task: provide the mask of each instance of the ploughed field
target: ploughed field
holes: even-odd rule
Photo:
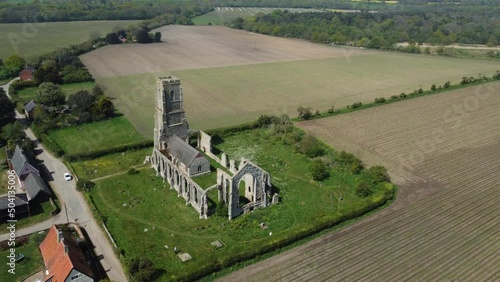
[[[206,129],[235,125],[254,120],[262,114],[278,114],[285,113],[295,117],[297,106],[307,106],[326,112],[333,104],[338,108],[357,102],[373,102],[374,98],[395,96],[403,91],[408,93],[420,87],[428,90],[432,84],[443,85],[447,80],[457,84],[463,76],[476,76],[480,73],[490,75],[500,68],[498,62],[483,60],[472,60],[370,51],[353,48],[335,47],[311,43],[299,40],[287,39],[255,34],[244,31],[212,26],[166,26],[157,30],[162,32],[164,42],[155,44],[130,44],[107,46],[81,56],[82,61],[89,69],[99,85],[104,88],[107,94],[115,98],[114,103],[142,135],[149,138],[153,131],[154,94],[156,90],[156,76],[175,75],[181,78],[184,93],[185,109],[192,128]]]
[[[222,280],[231,281],[250,277],[252,281],[288,280],[375,281],[494,281],[499,279],[500,251],[500,210],[498,206],[500,193],[500,81],[372,108],[343,115],[297,123],[300,127],[339,150],[345,149],[354,153],[368,164],[377,163],[386,165],[391,175],[400,188],[400,194],[391,208],[341,231],[324,236],[314,241],[231,274]]]

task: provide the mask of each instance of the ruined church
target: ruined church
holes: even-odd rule
[[[179,79],[175,77],[163,77],[157,79],[154,139],[154,146],[151,163],[156,172],[160,176],[169,184],[171,189],[175,189],[180,197],[184,198],[187,205],[191,205],[199,214],[200,218],[206,218],[215,211],[208,208],[208,192],[216,188],[219,203],[224,202],[228,207],[229,220],[257,208],[266,207],[278,201],[278,194],[273,194],[270,174],[251,162],[243,158],[238,163],[222,153],[220,157],[212,153],[212,145],[211,136],[200,130],[191,130],[186,119],[183,104],[183,94]],[[193,179],[198,176],[210,173],[217,173],[217,183],[210,187],[200,187]],[[215,171],[211,171],[211,167],[209,158],[223,166]],[[196,137],[196,148],[189,143]],[[244,181],[244,186],[240,185]]]

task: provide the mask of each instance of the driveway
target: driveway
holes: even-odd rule
[[[90,237],[95,248],[96,257],[102,258],[100,261],[110,280],[122,282],[127,280],[124,270],[121,264],[108,240],[91,213],[88,205],[81,193],[76,190],[75,180],[70,181],[66,181],[63,176],[64,172],[68,172],[68,169],[62,161],[51,154],[44,148],[42,144],[38,144],[35,136],[29,127],[26,131],[27,136],[34,141],[38,146],[34,149],[40,152],[37,157],[43,164],[51,175],[52,179],[49,183],[56,194],[59,200],[61,208],[61,212],[48,220],[16,231],[16,236],[21,236],[48,229],[54,224],[64,224],[70,222],[75,222],[85,229]],[[8,87],[15,79],[2,87],[10,98],[8,94]],[[0,241],[8,239],[8,234],[0,235]],[[16,112],[16,117],[19,119],[25,118]]]

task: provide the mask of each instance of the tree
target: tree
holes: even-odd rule
[[[368,171],[368,172],[370,176],[376,184],[377,183],[386,182],[390,181],[390,179],[386,168],[382,166],[372,166]]]
[[[14,144],[21,143],[26,137],[23,125],[17,121],[16,122],[9,124],[5,125],[2,129],[2,134],[1,132],[2,137],[8,141],[11,145]]]
[[[437,89],[435,84],[432,84],[431,89],[431,91],[435,91]]]
[[[91,91],[92,96],[97,99],[97,97],[104,95],[104,93],[102,89],[98,86],[94,86],[92,89],[92,93]]]
[[[297,108],[298,116],[300,119],[306,120],[309,119],[313,116],[311,110],[312,109],[308,107],[304,107],[300,106],[301,107]]]
[[[81,90],[68,96],[67,103],[67,104],[70,108],[72,112],[78,115],[84,112],[90,112],[94,104],[95,98],[86,90]]]
[[[132,258],[128,263],[128,267],[134,281],[141,282],[145,282],[154,281],[157,277],[159,272],[156,268],[151,260],[145,257]]]
[[[154,41],[157,42],[161,42],[162,34],[161,32],[155,32],[154,35]]]
[[[108,33],[105,37],[105,41],[109,44],[118,44],[122,43],[120,39],[118,34],[116,33]]]
[[[13,121],[14,121],[15,117],[15,105],[10,100],[7,96],[3,89],[4,88],[0,88],[0,127],[4,125]]]
[[[446,83],[442,86],[445,88],[449,88],[451,86],[451,82],[450,81],[446,81],[448,82],[444,82]]]
[[[143,29],[138,29],[135,34],[137,42],[140,43],[151,43],[152,41],[147,30]]]
[[[322,181],[329,177],[328,168],[328,167],[322,160],[316,159],[312,162],[312,163],[309,168],[309,172],[310,172],[313,179],[313,180],[318,181]]]
[[[21,71],[24,67],[26,63],[24,59],[17,55],[9,55],[3,62],[4,66],[9,69],[9,71],[13,72],[17,72]]]
[[[314,136],[308,134],[304,136],[299,144],[299,151],[308,157],[312,158],[316,157],[321,156],[325,153],[324,149],[322,145]]]
[[[367,182],[363,181],[356,186],[355,191],[357,196],[360,197],[366,197],[372,194],[373,192],[370,188],[369,184]]]
[[[60,72],[59,68],[54,60],[46,60],[41,63],[41,64],[39,68],[33,74],[36,81],[40,83],[46,82],[59,83],[61,80]]]
[[[65,98],[65,96],[60,86],[51,82],[45,82],[41,84],[40,84],[38,88],[38,92],[39,100],[43,105],[50,106],[55,106],[59,105],[64,104]]]
[[[99,120],[108,117],[112,117],[114,114],[115,109],[113,104],[109,98],[105,96],[99,96],[92,109],[92,111],[95,120]]]

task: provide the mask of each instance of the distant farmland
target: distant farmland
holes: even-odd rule
[[[81,22],[77,21],[73,22],[30,23],[1,24],[0,35],[0,58],[4,58],[14,53],[24,58],[29,58],[30,56],[43,54],[73,44],[81,43],[89,39],[91,34],[96,32],[103,35],[111,31],[113,27],[118,26],[126,27],[140,21],[89,21]]]
[[[326,235],[302,246],[266,260],[224,277],[223,281],[239,281],[245,277],[251,277],[251,281],[301,280],[312,281],[498,281],[500,213],[497,202],[500,197],[500,101],[500,81],[488,84],[400,102],[342,115],[297,123],[304,129],[339,150],[343,149],[352,151],[368,164],[379,163],[386,165],[400,187],[400,193],[392,207],[366,220],[338,232]]]
[[[149,138],[153,130],[153,117],[151,113],[154,106],[155,76],[173,74],[181,78],[185,97],[185,105],[190,124],[194,127],[203,129],[234,125],[255,119],[262,114],[278,114],[285,113],[295,117],[297,106],[306,106],[325,111],[333,105],[341,107],[357,102],[372,102],[375,97],[387,97],[420,88],[429,89],[432,84],[442,85],[449,80],[457,84],[462,76],[477,76],[478,72],[490,75],[500,68],[496,61],[458,59],[441,57],[370,51],[352,48],[333,47],[294,40],[261,35],[219,27],[168,26],[158,30],[164,32],[165,43],[146,45],[135,44],[116,46],[107,46],[82,56],[82,60],[108,95],[115,97],[114,102],[140,133]]]
[[[208,13],[194,18],[193,21],[196,25],[220,25],[233,19],[239,17],[247,17],[254,16],[260,13],[264,13],[265,14],[270,13],[275,10],[287,10],[292,13],[303,12],[324,12],[321,10],[316,9],[294,8],[284,8],[262,7],[215,7],[214,10]]]

